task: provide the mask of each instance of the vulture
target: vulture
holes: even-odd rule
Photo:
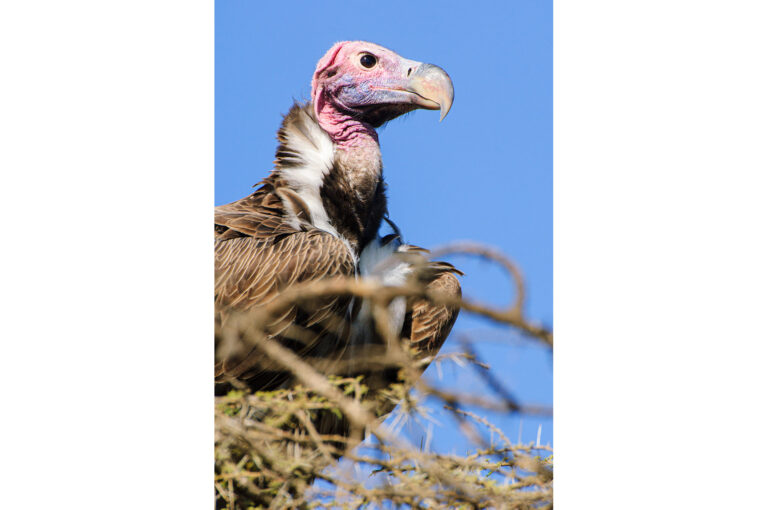
[[[377,129],[389,121],[416,109],[439,110],[442,121],[453,103],[453,85],[447,73],[438,66],[406,59],[379,45],[362,41],[345,41],[334,44],[318,62],[311,81],[311,99],[303,104],[295,103],[284,118],[277,134],[278,144],[273,170],[248,197],[215,208],[215,319],[222,325],[237,312],[255,311],[268,304],[289,286],[334,277],[372,278],[386,285],[400,285],[415,277],[431,290],[460,297],[459,271],[449,263],[430,261],[426,250],[404,243],[395,224],[388,217],[386,192]],[[355,359],[383,354],[383,341],[374,325],[369,304],[351,296],[333,296],[286,308],[271,326],[272,337],[328,375],[363,375],[369,388],[382,388],[397,379],[397,369],[356,365]],[[389,307],[389,327],[423,360],[435,355],[447,337],[457,317],[459,308],[433,304],[425,300],[396,298]],[[255,391],[285,388],[295,383],[290,373],[269,363],[258,349],[249,347],[215,362],[216,395],[225,394],[236,380]],[[327,415],[317,427],[324,433],[344,433],[344,426]],[[389,227],[394,233],[382,234]],[[394,405],[379,412],[390,412]]]

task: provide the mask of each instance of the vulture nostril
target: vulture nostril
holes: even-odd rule
[[[407,72],[407,77],[409,77],[412,71],[412,68],[409,68]]]
[[[336,72],[335,70],[333,71],[331,71],[327,73],[327,78],[331,78],[331,77],[335,76]]]

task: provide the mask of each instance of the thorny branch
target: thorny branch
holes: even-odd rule
[[[424,364],[433,360],[414,360],[405,344],[388,328],[388,304],[397,297],[424,299],[438,305],[454,306],[505,325],[552,348],[553,338],[551,330],[524,317],[525,286],[519,270],[507,257],[495,250],[473,243],[458,243],[436,250],[434,255],[467,254],[494,261],[508,273],[516,288],[515,300],[506,310],[429,291],[415,281],[402,286],[385,286],[365,279],[329,279],[291,287],[268,305],[250,314],[234,314],[224,327],[217,327],[217,358],[224,359],[238,342],[247,342],[296,378],[296,388],[250,394],[246,391],[235,391],[216,400],[216,486],[218,508],[357,508],[385,503],[423,508],[552,508],[552,450],[549,446],[513,444],[498,426],[468,407],[496,412],[551,415],[550,407],[520,404],[493,373],[492,367],[479,358],[469,339],[461,338],[462,353],[440,354],[437,359],[468,360],[491,392],[480,395],[445,390],[420,377]],[[308,362],[270,337],[269,325],[287,304],[308,303],[319,297],[351,295],[370,300],[376,327],[386,344],[384,355],[367,360],[373,365],[398,367],[402,382],[377,392],[369,391],[360,377],[325,377]],[[474,453],[464,456],[439,454],[413,446],[384,426],[373,402],[385,399],[402,402],[404,411],[418,416],[426,397],[439,398],[456,419],[460,429],[478,447]],[[319,412],[333,412],[347,420],[352,431],[348,437],[319,433],[311,419]],[[334,459],[341,457],[376,474],[375,478],[365,480],[335,464]],[[503,444],[494,446],[475,425],[499,438]],[[310,490],[315,478],[325,482]],[[366,432],[371,439],[358,445]]]

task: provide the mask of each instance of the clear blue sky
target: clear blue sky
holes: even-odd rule
[[[475,3],[461,2],[265,2],[222,0],[216,1],[216,134],[215,202],[218,206],[250,194],[252,186],[271,170],[276,145],[275,134],[283,115],[295,100],[307,100],[315,63],[335,41],[365,39],[389,48],[408,58],[440,65],[451,75],[456,95],[452,111],[441,124],[436,112],[418,111],[390,123],[380,133],[385,177],[389,186],[389,212],[408,242],[429,248],[456,240],[473,240],[496,246],[516,261],[525,276],[529,297],[526,310],[532,319],[552,325],[552,2],[535,0]],[[485,321],[462,314],[442,351],[457,350],[456,334],[469,333],[481,341],[479,351],[523,403],[552,404],[552,366],[550,353],[530,342],[524,342]],[[465,296],[501,305],[512,299],[511,287],[499,269],[464,258],[451,259],[468,274],[462,280]],[[436,408],[435,414],[444,426],[435,428],[434,448],[460,452],[464,445],[450,418]],[[542,425],[541,442],[552,442],[552,420],[537,417],[523,418],[523,441],[535,441],[538,424]],[[470,391],[477,383],[467,370],[444,370],[443,379],[446,385]],[[520,418],[494,419],[515,440],[518,436]],[[426,375],[438,376],[432,366]]]

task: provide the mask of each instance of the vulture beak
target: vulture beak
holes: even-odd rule
[[[409,67],[409,80],[406,87],[406,91],[414,95],[413,99],[413,103],[424,109],[435,110],[440,110],[440,122],[444,119],[452,105],[454,95],[452,82],[448,74],[441,68],[431,64],[421,63],[414,69]]]
[[[420,108],[431,110],[441,110],[440,120],[442,121],[451,108],[454,96],[452,81],[446,72],[438,66],[405,59],[401,59],[395,66],[389,66],[378,75],[358,83],[342,83],[335,97],[342,109],[356,110],[362,114],[364,120],[374,127],[379,127],[386,122],[415,109]]]

